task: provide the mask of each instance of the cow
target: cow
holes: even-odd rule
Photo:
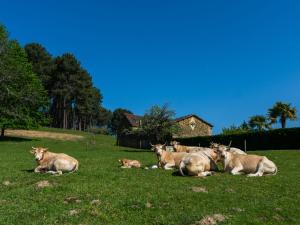
[[[235,154],[231,152],[230,151],[230,147],[228,146],[220,145],[218,148],[218,153],[220,157],[223,162],[225,171],[230,173],[233,175],[247,174],[247,176],[251,177],[267,175],[274,175],[276,174],[278,170],[274,162],[273,162],[266,157],[265,156],[253,155],[249,155]]]
[[[199,151],[195,153],[191,153],[182,158],[182,159],[179,166],[179,170],[182,176],[189,175],[189,176],[193,176],[202,177],[211,175],[215,172],[213,171],[218,171],[218,168],[216,163],[220,160],[219,155],[217,151],[213,149],[206,149],[208,150]]]
[[[119,159],[119,161],[121,164],[121,168],[139,168],[141,167],[141,163],[137,160],[123,159]]]
[[[61,175],[63,173],[69,172],[73,172],[77,171],[79,166],[79,162],[74,158],[66,154],[62,153],[57,153],[49,152],[47,148],[39,147],[32,147],[32,150],[29,152],[35,155],[34,156],[38,165],[34,170],[34,172],[39,173],[44,172],[53,174],[57,174]]]
[[[205,150],[209,150],[209,148],[204,147],[192,146],[188,146],[182,145],[178,142],[174,140],[170,143],[173,147],[176,152],[187,152],[191,153]]]
[[[164,168],[162,169],[168,170],[172,169],[176,167],[178,168],[181,160],[183,160],[181,159],[189,153],[185,152],[174,152],[166,151],[166,144],[160,144],[152,145],[151,143],[152,149],[156,154],[158,159],[158,166]]]
[[[246,153],[240,149],[238,148],[231,147],[229,146],[231,145],[231,141],[228,147],[230,147],[230,153],[231,151],[231,153],[236,154],[241,154],[245,155],[248,153]],[[214,149],[218,149],[219,146],[221,146],[221,144],[211,142],[213,143],[210,144],[210,148]]]

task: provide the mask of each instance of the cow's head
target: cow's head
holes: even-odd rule
[[[32,147],[32,151],[31,149],[30,153],[34,154],[36,160],[38,160],[38,161],[43,159],[45,152],[47,152],[48,149],[47,148],[37,147]]]
[[[229,146],[218,144],[218,147],[214,149],[216,149],[218,154],[220,158],[220,159],[224,159],[227,155],[230,150],[230,146]]]
[[[220,144],[212,142],[210,144],[210,148],[214,149],[218,149],[218,148]]]
[[[170,144],[175,148],[176,148],[176,146],[180,145],[180,142],[178,142],[175,140],[173,140],[173,142],[172,140]]]
[[[166,142],[165,144],[161,145],[163,144],[158,144],[152,145],[151,143],[152,148],[150,149],[153,151],[157,154],[161,155],[164,150],[165,152],[166,148]]]

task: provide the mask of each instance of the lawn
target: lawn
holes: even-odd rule
[[[122,158],[138,159],[145,165],[151,165],[157,162],[153,152],[114,146],[116,141],[111,137],[98,135],[94,138],[87,134],[78,133],[85,136],[84,140],[66,141],[47,139],[40,139],[10,138],[0,141],[0,225],[68,224],[72,225],[77,224],[113,224],[124,225],[161,224],[169,225],[176,224],[184,225],[199,224],[201,219],[206,216],[216,214],[222,214],[227,218],[219,224],[300,224],[300,151],[293,150],[275,151],[258,151],[257,154],[265,155],[277,164],[280,172],[275,176],[248,178],[244,176],[233,176],[221,173],[205,178],[181,177],[174,171],[135,169],[119,169],[117,159]],[[77,173],[55,176],[47,174],[36,174],[31,171],[35,166],[35,161],[29,151],[32,146],[44,146],[55,152],[64,152],[78,159],[80,163],[80,167]],[[38,188],[36,183],[45,180],[49,181],[51,187]]]

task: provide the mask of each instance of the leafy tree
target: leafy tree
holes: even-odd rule
[[[297,118],[297,111],[295,107],[292,107],[290,103],[276,102],[274,106],[268,110],[268,116],[272,123],[276,123],[278,118],[281,124],[281,127],[284,128],[286,127],[286,121],[287,119],[292,120],[296,120]]]
[[[27,56],[28,60],[32,63],[33,67],[33,71],[39,76],[46,90],[49,92],[51,89],[52,74],[53,74],[55,69],[55,65],[54,61],[52,57],[43,46],[37,43],[31,43],[24,46]]]
[[[109,126],[112,133],[113,134],[117,135],[117,136],[123,132],[124,130],[129,128],[128,124],[126,121],[125,117],[125,113],[133,114],[132,113],[132,112],[126,109],[121,108],[117,108],[117,109],[113,111],[110,124]]]
[[[26,128],[38,126],[40,123],[45,122],[42,111],[47,105],[46,93],[39,78],[34,73],[31,65],[28,61],[24,50],[15,40],[9,40],[7,33],[4,27],[0,25],[0,104],[0,120],[1,136],[4,136],[5,128]]]
[[[147,136],[148,136],[150,140],[154,140],[157,142],[163,142],[171,138],[173,134],[177,132],[178,128],[173,121],[174,119],[175,113],[174,111],[169,109],[168,105],[165,105],[161,107],[156,105],[155,105],[148,110],[143,117],[142,121],[141,132],[142,132]]]
[[[252,128],[254,130],[263,131],[261,130],[271,129],[270,124],[268,120],[269,119],[262,115],[257,115],[250,117],[250,118],[248,123],[251,129]]]
[[[248,124],[245,121],[239,126],[232,125],[228,128],[223,128],[221,134],[226,135],[238,134],[250,132],[251,131]]]

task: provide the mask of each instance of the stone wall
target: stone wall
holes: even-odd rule
[[[178,121],[178,123],[180,127],[180,132],[177,134],[173,136],[175,137],[185,137],[204,136],[210,136],[212,133],[212,128],[207,124],[195,117],[191,117],[184,119],[185,120]]]

